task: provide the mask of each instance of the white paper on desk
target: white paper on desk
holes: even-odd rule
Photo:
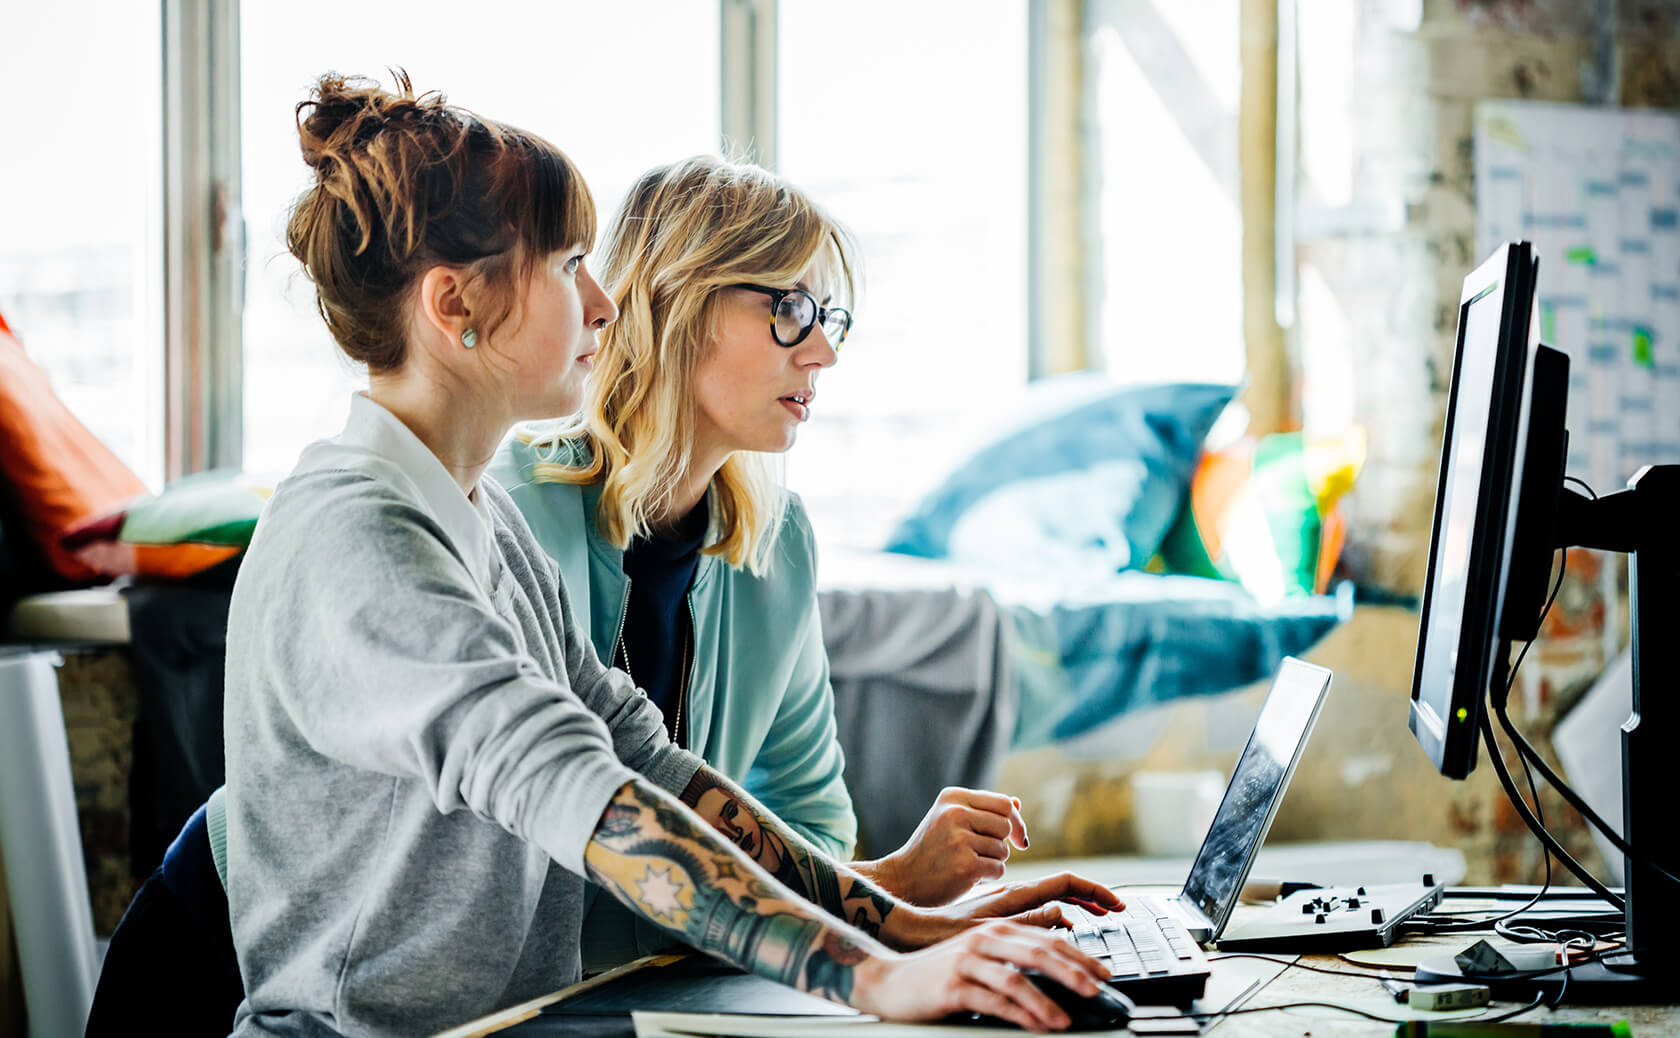
[[[631,1012],[637,1038],[931,1038],[998,1038],[997,1026],[922,1025],[881,1021],[873,1016],[777,1017],[750,1015],[636,1011]],[[1211,953],[1208,958],[1213,968],[1205,996],[1193,1005],[1198,1012],[1214,1012],[1238,1007],[1288,966],[1285,958]],[[1161,1008],[1164,1019],[1150,1022],[1140,1015],[1134,1033],[1197,1033],[1198,1027],[1173,1011]]]
[[[632,1018],[638,1038],[822,1038],[926,1038],[930,1035],[978,1038],[997,1038],[997,1027],[955,1027],[944,1025],[921,1025],[885,1022],[871,1016],[835,1017],[772,1017],[726,1014],[709,1014],[632,1011]]]
[[[721,1014],[703,1014],[633,1011],[632,1017],[638,1038],[998,1038],[999,1028],[995,1026],[970,1026],[884,1022],[870,1016],[846,1017],[773,1017]],[[1144,1017],[1134,1018],[1140,1029],[1130,1033],[1197,1033],[1196,1028],[1159,1031],[1149,1028]],[[1128,1034],[1124,1028],[1109,1032],[1081,1032],[1087,1034]],[[1173,1016],[1172,1021],[1181,1021],[1182,1017]]]
[[[1588,805],[1620,833],[1623,814],[1621,726],[1632,712],[1632,668],[1630,651],[1624,650],[1612,661],[1591,688],[1553,730],[1552,742],[1569,783]],[[1594,829],[1591,833],[1606,863],[1612,886],[1623,884],[1623,857],[1606,838]]]

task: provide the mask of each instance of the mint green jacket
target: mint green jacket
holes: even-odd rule
[[[772,563],[763,578],[702,553],[687,598],[694,622],[694,648],[685,716],[689,748],[720,773],[737,782],[785,822],[837,860],[849,860],[857,840],[856,818],[842,775],[845,760],[837,739],[833,695],[817,606],[814,539],[803,505],[793,496],[775,542]],[[602,485],[538,484],[530,476],[538,451],[515,437],[501,445],[488,472],[507,491],[549,556],[556,562],[576,616],[603,661],[610,661],[621,629],[629,590],[620,552],[600,537],[594,519]],[[567,442],[561,460],[576,464],[586,447]]]

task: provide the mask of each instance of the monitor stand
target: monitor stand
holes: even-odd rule
[[[1632,713],[1622,727],[1623,771],[1623,836],[1644,858],[1658,860],[1670,873],[1680,874],[1680,829],[1675,824],[1676,736],[1680,734],[1680,521],[1680,464],[1643,467],[1623,490],[1592,500],[1564,486],[1558,504],[1555,545],[1623,552],[1629,555],[1632,671]],[[1561,993],[1566,1001],[1593,1004],[1669,1003],[1676,999],[1674,978],[1680,973],[1680,886],[1646,864],[1624,858],[1626,952],[1606,957],[1602,962],[1571,967],[1548,976],[1499,983],[1513,998],[1531,999],[1538,988]],[[1421,963],[1416,978],[1421,982],[1491,981],[1490,977],[1465,978],[1451,956]]]

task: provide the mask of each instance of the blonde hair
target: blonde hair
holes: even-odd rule
[[[695,406],[690,389],[694,371],[718,332],[720,290],[741,282],[792,286],[825,251],[837,276],[836,293],[850,303],[855,297],[855,245],[849,233],[799,190],[761,167],[701,155],[649,171],[633,186],[605,233],[598,276],[619,310],[619,318],[601,333],[581,414],[536,432],[521,429],[521,436],[549,452],[532,470],[536,482],[604,483],[595,521],[606,540],[621,549],[669,512],[672,496],[691,465]],[[711,526],[704,552],[759,574],[766,573],[787,497],[764,453],[737,451],[726,460],[710,483]],[[580,448],[557,460],[562,440]]]

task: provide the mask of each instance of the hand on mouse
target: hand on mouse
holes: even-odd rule
[[[1007,921],[994,920],[973,927],[958,936],[915,953],[871,957],[857,965],[850,1004],[888,1020],[937,1020],[955,1013],[972,1012],[997,1017],[1033,1031],[1060,1030],[1069,1026],[1069,1016],[1022,971],[1035,970],[1082,996],[1094,996],[1109,974],[1107,967],[1051,932]]]

